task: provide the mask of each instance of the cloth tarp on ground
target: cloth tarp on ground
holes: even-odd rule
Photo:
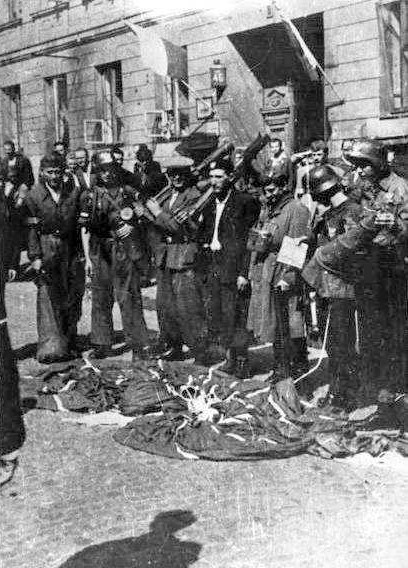
[[[126,416],[136,416],[134,420],[116,432],[114,437],[117,442],[137,450],[179,459],[239,460],[255,460],[287,457],[306,452],[328,458],[352,455],[364,451],[377,455],[392,447],[407,455],[408,441],[404,434],[405,423],[393,413],[393,428],[378,430],[383,424],[381,415],[387,406],[382,405],[359,409],[349,414],[328,404],[328,390],[323,388],[310,402],[302,402],[291,378],[275,383],[260,377],[242,381],[219,371],[209,372],[204,368],[182,363],[168,363],[163,366],[153,362],[127,368],[104,364],[101,369],[85,368],[71,368],[65,372],[51,373],[45,379],[37,407],[73,410],[83,412],[102,412],[113,408]]]

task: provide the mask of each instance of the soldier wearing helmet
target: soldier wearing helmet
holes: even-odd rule
[[[154,224],[157,234],[154,256],[156,265],[157,291],[156,303],[160,334],[160,342],[163,348],[161,358],[168,360],[183,360],[183,344],[188,346],[197,363],[205,364],[208,360],[206,356],[206,345],[207,329],[204,310],[200,296],[196,273],[197,250],[196,233],[196,225],[187,221],[187,213],[201,196],[194,184],[191,168],[193,162],[190,158],[172,155],[164,164],[169,183],[169,190],[160,202],[149,198],[146,205],[154,217]]]
[[[91,339],[95,347],[94,355],[99,358],[108,355],[114,340],[112,313],[115,295],[119,305],[126,340],[133,353],[133,360],[147,357],[149,341],[142,306],[140,284],[140,277],[145,259],[145,233],[143,225],[135,213],[135,203],[138,195],[132,187],[122,185],[120,172],[111,152],[103,151],[97,157],[97,183],[88,191],[82,194],[79,220],[81,227],[87,277],[91,279],[92,303]]]
[[[315,256],[304,272],[306,279],[316,290],[320,297],[319,303],[322,313],[326,313],[330,305],[330,320],[329,324],[327,350],[329,357],[329,374],[332,392],[340,404],[349,404],[357,390],[356,355],[355,348],[356,338],[355,315],[356,307],[354,285],[358,276],[357,264],[349,259],[334,271],[321,261],[320,248],[318,248]],[[325,207],[325,211],[315,224],[314,231],[315,242],[321,247],[327,243],[335,241],[341,236],[347,234],[358,225],[361,213],[361,206],[349,199],[345,193],[340,177],[330,165],[326,164],[314,168],[310,173],[310,190],[313,200]]]
[[[408,372],[407,373],[408,357],[407,333],[408,325],[406,307],[408,302],[407,291],[408,211],[408,181],[391,171],[387,162],[387,149],[381,141],[370,139],[356,140],[348,155],[349,159],[355,166],[360,176],[367,184],[361,202],[365,210],[376,211],[376,223],[380,230],[367,248],[367,253],[362,260],[362,281],[358,288],[358,300],[362,317],[362,340],[367,343],[364,353],[368,354],[364,361],[364,373],[374,391],[384,387],[391,390],[406,389]]]

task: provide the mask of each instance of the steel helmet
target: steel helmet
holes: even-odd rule
[[[341,183],[341,179],[333,168],[330,165],[326,164],[314,168],[310,171],[309,178],[309,183],[311,195],[314,200],[318,200],[318,197],[328,192],[335,187]]]
[[[104,150],[106,151],[101,151],[97,156],[97,165],[98,169],[107,169],[114,168],[115,166],[115,161],[114,159],[111,151],[108,151]]]
[[[387,168],[387,149],[381,141],[372,139],[361,139],[354,142],[351,149],[347,151],[347,157],[353,164],[358,165],[365,163],[367,163],[379,170],[383,170]]]

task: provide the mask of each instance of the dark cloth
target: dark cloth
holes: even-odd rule
[[[39,361],[49,361],[66,357],[71,343],[75,340],[77,324],[80,318],[82,298],[84,290],[84,272],[77,223],[79,200],[79,192],[75,187],[64,185],[58,204],[54,201],[45,185],[39,184],[30,193],[26,201],[26,218],[29,229],[28,254],[30,260],[42,259],[42,268],[36,279],[37,291],[37,319],[38,341],[37,357]]]
[[[16,185],[19,186],[25,184],[29,190],[33,186],[35,181],[31,164],[30,160],[22,154],[17,153],[15,154],[16,162],[12,168],[14,172]],[[7,174],[9,170],[9,158],[6,156],[0,160],[0,169]]]
[[[0,210],[0,321],[0,435],[0,457],[16,450],[23,444],[25,437],[25,432],[20,405],[19,384],[18,386],[19,378],[16,361],[11,346],[7,328],[4,295],[5,284],[3,260],[4,246],[4,219],[3,212]]]
[[[134,169],[134,174],[140,176],[141,183],[141,187],[140,191],[142,196],[146,199],[150,197],[154,197],[157,193],[167,185],[167,178],[162,172],[160,164],[156,161],[153,161],[141,167],[138,163],[135,164]]]
[[[140,284],[140,278],[144,268],[146,249],[146,235],[144,226],[134,216],[129,222],[132,226],[132,234],[124,239],[117,237],[116,232],[121,223],[120,211],[127,207],[131,207],[136,197],[136,191],[128,186],[114,188],[110,190],[97,186],[82,196],[81,201],[80,224],[90,232],[90,256],[93,266],[92,289],[92,324],[91,339],[94,344],[108,346],[113,345],[113,327],[112,312],[115,296],[120,308],[127,343],[134,349],[148,345],[148,335],[143,313]]]

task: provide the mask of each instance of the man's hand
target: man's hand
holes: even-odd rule
[[[17,271],[13,269],[9,269],[8,272],[8,280],[9,282],[13,282],[15,279],[17,275]]]
[[[136,202],[134,205],[134,210],[136,217],[141,218],[145,213],[145,208],[143,205],[143,204]]]
[[[148,199],[146,203],[146,206],[151,213],[154,217],[158,217],[162,211],[161,207],[160,206],[155,199]]]
[[[119,228],[116,233],[119,238],[122,239],[127,238],[132,232],[133,228],[132,226],[128,224],[125,224]]]
[[[237,281],[237,285],[238,291],[243,291],[246,287],[248,285],[248,281],[245,277],[241,276],[238,276]]]
[[[186,211],[179,211],[174,217],[176,221],[180,224],[183,224],[188,218],[188,212]]]
[[[276,289],[282,292],[286,292],[289,290],[290,286],[285,280],[281,279],[278,283],[277,282]]]
[[[31,269],[37,273],[41,270],[42,266],[42,260],[40,259],[35,259],[31,264]]]
[[[293,240],[297,246],[300,246],[301,244],[308,243],[309,238],[305,235],[303,235],[303,236],[295,238]]]

